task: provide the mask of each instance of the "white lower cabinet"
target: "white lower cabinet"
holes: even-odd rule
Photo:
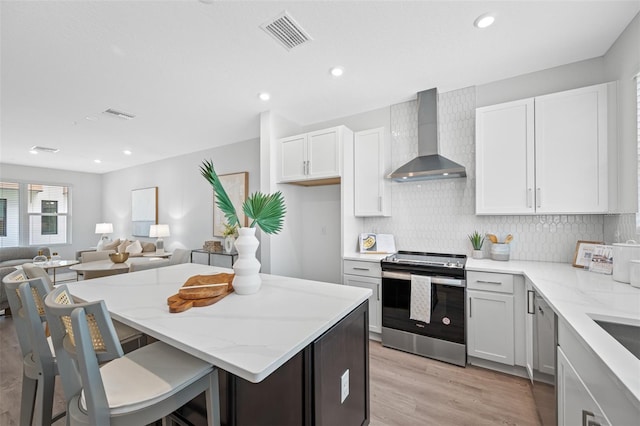
[[[557,347],[557,364],[558,368],[557,387],[558,409],[558,426],[566,425],[602,426],[611,424],[602,411],[602,410],[560,347]]]
[[[381,285],[382,281],[381,276],[381,267],[379,263],[360,261],[344,260],[344,274],[343,283],[346,285],[372,289],[372,294],[369,298],[369,330],[376,333],[381,333],[382,321],[382,305],[381,301],[382,293]]]
[[[513,366],[515,361],[513,275],[469,271],[467,275],[467,355]]]

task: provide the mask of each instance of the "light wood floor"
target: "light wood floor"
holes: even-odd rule
[[[463,368],[383,347],[377,342],[370,343],[370,393],[372,426],[457,425],[526,425],[539,426],[530,388],[527,380],[471,366]],[[0,316],[0,426],[18,426],[21,386],[21,365],[20,352],[11,317]],[[57,384],[54,413],[64,410],[61,387]],[[65,425],[62,418],[56,425]]]

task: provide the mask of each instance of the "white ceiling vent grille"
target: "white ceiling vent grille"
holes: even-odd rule
[[[30,150],[30,151],[35,152],[42,152],[55,154],[61,150],[57,148],[44,147],[40,146],[33,146]]]
[[[106,110],[102,113],[106,114],[119,118],[129,120],[130,120],[136,117],[134,115],[120,111],[110,108]]]
[[[260,27],[282,45],[285,49],[289,50],[306,43],[312,40],[311,36],[285,11],[282,12],[282,13],[271,20],[263,23]]]

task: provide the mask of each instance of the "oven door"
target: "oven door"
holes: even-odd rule
[[[436,276],[431,278],[431,301],[432,305],[431,320],[429,324],[423,322],[410,319],[411,281],[411,274],[407,273],[391,271],[382,271],[382,322],[383,327],[404,331],[462,344],[465,344],[465,294],[466,280]]]

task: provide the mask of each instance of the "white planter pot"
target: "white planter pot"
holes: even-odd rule
[[[259,273],[261,266],[260,262],[256,259],[255,254],[260,243],[255,236],[256,228],[243,227],[238,229],[239,237],[235,242],[235,246],[238,253],[238,258],[233,266],[235,276],[233,282],[234,291],[240,295],[249,295],[258,292],[261,286],[261,280]]]
[[[235,241],[235,239],[232,235],[225,237],[224,242],[224,249],[225,253],[231,253],[233,249]]]
[[[482,259],[483,257],[483,251],[481,250],[473,250],[472,254],[472,258],[477,259]]]

